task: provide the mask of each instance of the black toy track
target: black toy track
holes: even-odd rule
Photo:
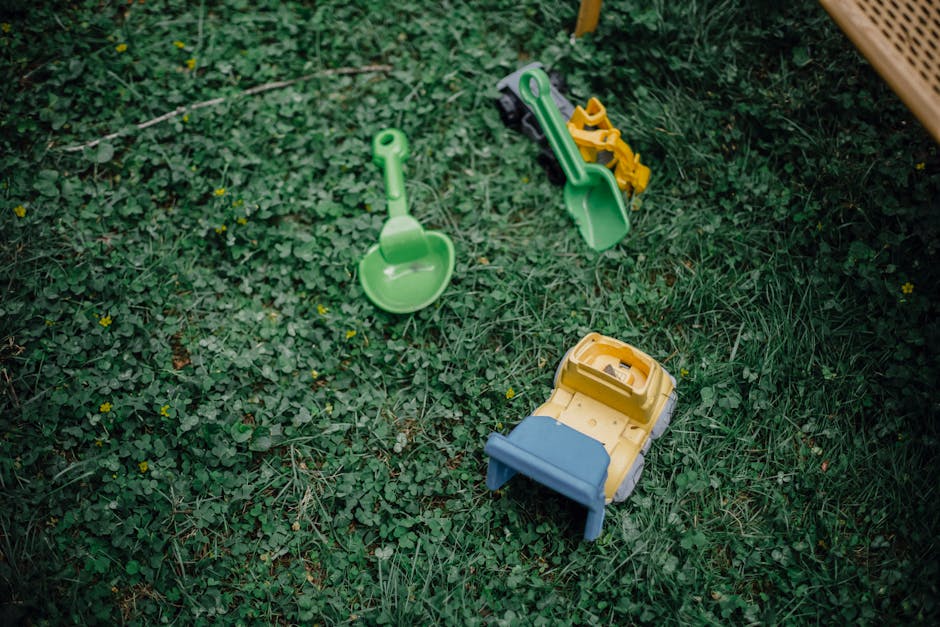
[[[503,78],[497,85],[500,94],[495,103],[503,123],[509,128],[520,132],[540,146],[537,162],[545,171],[551,184],[560,186],[565,183],[566,178],[533,113],[520,98],[518,89],[519,79],[522,73],[531,68],[545,68],[539,63],[532,63]],[[547,72],[552,86],[552,96],[564,119],[568,120],[574,111],[574,107],[562,94],[565,88],[564,78],[556,71]]]

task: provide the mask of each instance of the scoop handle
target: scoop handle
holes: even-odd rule
[[[383,169],[386,197],[389,217],[408,216],[408,207],[402,167],[403,163],[408,157],[410,153],[407,138],[401,130],[393,128],[388,128],[377,133],[373,139],[373,162],[379,167]]]
[[[519,92],[524,103],[532,109],[569,183],[576,186],[589,184],[589,180],[584,162],[561,114],[551,95],[551,83],[546,73],[537,67],[522,73],[519,82]],[[538,96],[532,90],[533,82],[538,90]]]

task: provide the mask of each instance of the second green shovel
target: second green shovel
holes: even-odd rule
[[[453,272],[455,260],[454,246],[449,238],[440,232],[424,230],[418,221],[409,215],[402,166],[409,155],[409,146],[405,136],[399,129],[386,129],[378,133],[373,140],[373,162],[384,170],[385,191],[389,216],[379,236],[379,243],[371,247],[359,264],[359,280],[366,294],[376,306],[393,313],[411,313],[432,304],[447,287]]]

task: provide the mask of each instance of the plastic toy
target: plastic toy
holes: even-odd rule
[[[619,188],[628,192],[642,193],[647,187],[650,175],[650,169],[640,163],[638,154],[634,154],[628,145],[622,140],[620,131],[614,127],[607,116],[606,109],[598,99],[592,97],[588,102],[586,109],[578,106],[570,117],[567,126],[585,161],[601,163],[613,171]]]
[[[409,155],[409,146],[405,136],[399,129],[385,129],[373,138],[373,162],[383,169],[389,217],[380,234],[379,243],[371,247],[359,264],[359,280],[368,298],[377,306],[392,313],[411,313],[432,304],[447,287],[453,272],[455,259],[454,247],[450,239],[440,232],[426,231],[409,213],[402,169],[402,164]]]
[[[586,108],[573,106],[561,93],[564,88],[564,80],[557,72],[549,72],[552,97],[567,125],[585,161],[599,163],[614,171],[619,188],[627,194],[639,194],[646,190],[650,175],[650,169],[641,163],[639,154],[634,154],[627,143],[622,140],[620,132],[611,123],[601,102],[595,98],[590,99]],[[523,103],[519,89],[519,80],[522,74],[530,69],[544,69],[540,63],[532,63],[507,76],[496,85],[501,94],[496,102],[502,121],[507,127],[518,130],[542,147],[537,159],[538,164],[543,168],[552,184],[561,185],[566,181],[564,175],[531,111]]]
[[[561,361],[556,372],[553,391],[548,400],[506,436],[491,432],[484,449],[489,458],[486,486],[496,491],[517,473],[521,473],[583,505],[589,510],[583,538],[594,541],[602,530],[606,504],[625,500],[633,491],[643,470],[644,458],[652,440],[662,435],[670,421],[676,402],[675,379],[651,357],[626,343],[593,332],[580,340]]]
[[[524,103],[532,109],[567,179],[564,189],[564,199],[567,210],[574,219],[582,236],[591,248],[598,251],[603,251],[617,244],[629,232],[629,222],[623,196],[611,171],[604,166],[594,163],[586,163],[579,152],[558,108],[551,97],[550,80],[543,70],[534,68],[523,72],[520,78],[520,94]],[[538,93],[533,92],[533,83]]]

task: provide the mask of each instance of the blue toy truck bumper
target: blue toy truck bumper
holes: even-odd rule
[[[483,452],[490,457],[486,483],[489,489],[496,490],[518,472],[585,506],[588,512],[584,535],[585,540],[595,540],[601,533],[605,512],[604,486],[610,459],[602,443],[550,417],[542,416],[528,416],[507,436],[491,432]]]

